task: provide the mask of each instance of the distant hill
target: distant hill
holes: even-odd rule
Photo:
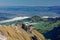
[[[45,18],[43,18],[39,16],[32,16],[32,17],[25,19],[22,21],[34,22],[46,21],[47,22],[55,22],[59,20],[60,20],[60,17],[53,17],[49,18],[51,17]]]

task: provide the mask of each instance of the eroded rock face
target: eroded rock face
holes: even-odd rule
[[[41,40],[45,40],[45,37],[40,33],[34,29],[32,27],[31,32],[29,27],[27,27],[27,30],[26,30],[20,26],[18,25],[16,26],[12,25],[8,25],[10,26],[2,25],[4,26],[0,26],[0,40],[33,40],[31,39],[35,40],[33,39]],[[31,36],[32,35],[34,36]],[[37,37],[34,37],[35,36]],[[32,39],[32,37],[33,37],[33,38]]]

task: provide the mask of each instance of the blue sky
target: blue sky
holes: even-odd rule
[[[60,6],[60,0],[0,0],[0,6]]]

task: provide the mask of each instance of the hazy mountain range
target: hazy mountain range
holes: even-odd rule
[[[0,20],[3,19],[4,20],[12,18],[19,16],[32,16],[36,15],[41,16],[51,16],[49,17],[56,16],[60,16],[60,6],[6,6],[8,7],[4,6],[6,7],[0,7]]]

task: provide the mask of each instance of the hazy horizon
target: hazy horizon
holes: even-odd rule
[[[36,15],[41,16],[52,16],[50,17],[55,16],[60,16],[60,0],[0,0],[0,18],[2,18],[7,19],[8,17],[8,19],[11,18],[18,16],[32,16]]]
[[[60,0],[0,0],[0,6],[59,6],[60,4]]]

